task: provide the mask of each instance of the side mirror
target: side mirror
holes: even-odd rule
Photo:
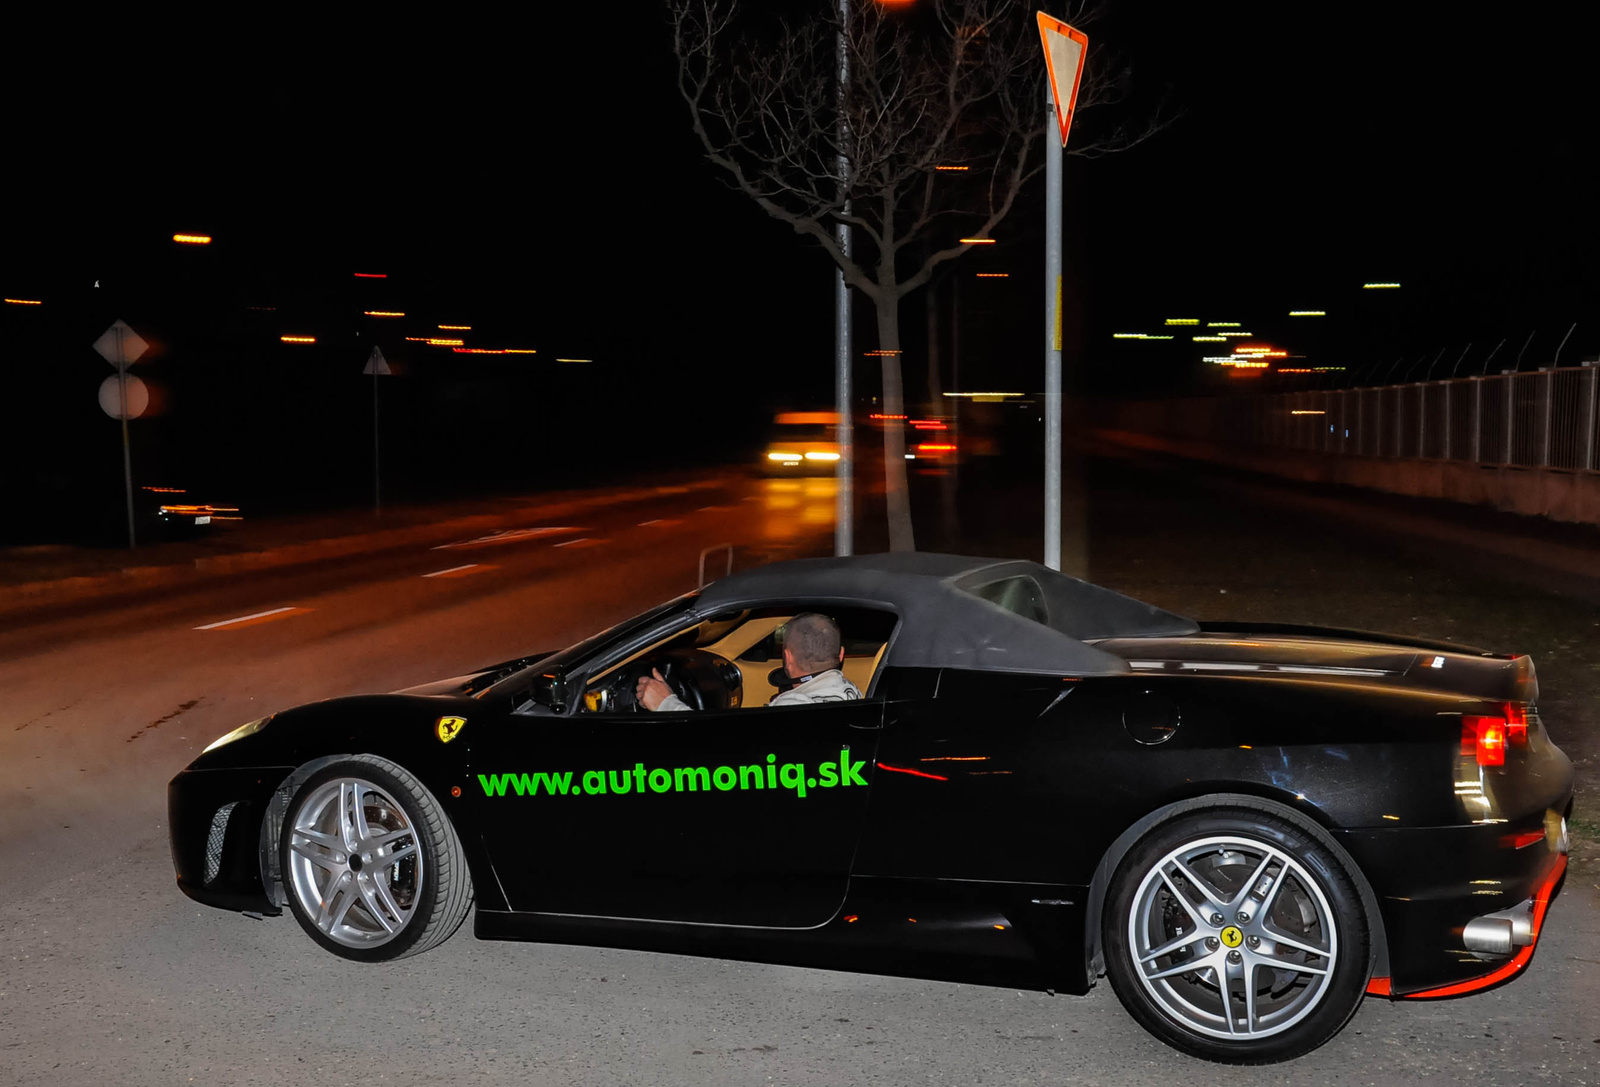
[[[533,700],[559,714],[565,713],[568,701],[568,680],[563,670],[559,669],[539,674],[534,677],[532,689]]]

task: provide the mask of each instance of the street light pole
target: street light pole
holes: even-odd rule
[[[835,271],[835,391],[839,458],[836,464],[836,515],[835,556],[853,555],[853,489],[852,342],[850,290],[841,267]],[[836,165],[841,200],[848,191],[850,162],[846,151],[849,129],[846,114],[846,99],[850,71],[848,37],[851,0],[837,0],[839,27],[837,42],[837,115],[836,134],[838,145]],[[841,221],[835,227],[837,242],[844,260],[850,260],[852,253],[851,227]],[[842,209],[845,215],[851,210],[848,200],[844,200]]]

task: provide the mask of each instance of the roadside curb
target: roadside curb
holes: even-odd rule
[[[722,477],[685,484],[647,487],[523,507],[506,512],[476,515],[403,527],[292,543],[261,550],[200,557],[183,563],[126,567],[114,573],[76,576],[0,587],[0,612],[26,607],[67,602],[193,583],[231,574],[306,565],[361,554],[374,554],[416,545],[435,545],[467,534],[530,526],[527,522],[569,516],[598,506],[626,503],[720,487],[727,481]]]

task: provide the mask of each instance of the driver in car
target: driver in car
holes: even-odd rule
[[[783,674],[772,673],[781,691],[768,702],[767,706],[781,706],[860,699],[862,693],[841,671],[844,655],[840,631],[832,619],[818,613],[804,613],[789,620],[784,629]],[[691,708],[671,690],[658,670],[652,669],[651,675],[638,679],[635,692],[638,703],[650,711],[685,711]]]

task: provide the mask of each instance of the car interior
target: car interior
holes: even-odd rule
[[[873,694],[872,685],[898,620],[894,613],[857,607],[820,609],[792,606],[749,609],[711,618],[659,637],[592,675],[586,683],[583,707],[586,712],[644,712],[633,696],[638,679],[656,669],[676,694],[693,709],[760,708],[779,693],[783,666],[784,625],[796,615],[809,610],[822,610],[839,625],[845,654],[842,671],[868,698]]]

